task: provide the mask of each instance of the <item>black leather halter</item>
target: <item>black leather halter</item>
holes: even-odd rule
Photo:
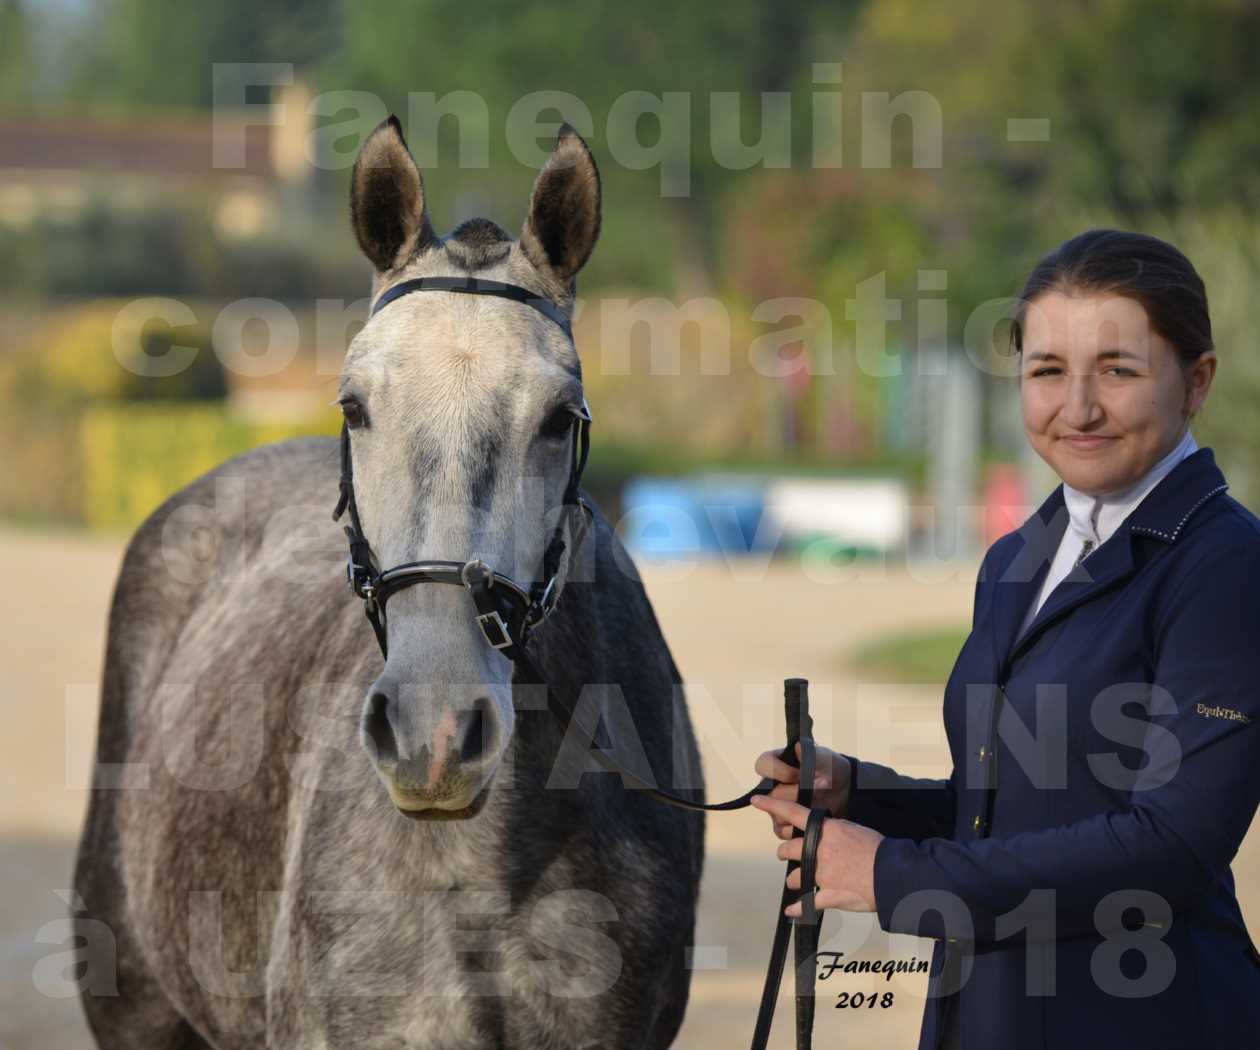
[[[575,721],[586,732],[573,707],[547,685],[528,649],[530,634],[554,612],[562,588],[561,561],[568,546],[571,564],[593,520],[593,510],[579,495],[579,485],[589,452],[590,412],[584,402],[582,415],[575,415],[570,471],[561,516],[544,550],[541,579],[527,588],[476,559],[468,561],[416,561],[379,571],[362,528],[355,500],[349,428],[342,424],[340,495],[332,516],[335,522],[348,512],[350,524],[344,527],[350,550],[347,572],[352,589],[363,603],[383,656],[388,656],[386,602],[395,592],[420,583],[438,583],[466,587],[477,611],[476,620],[487,642],[514,663],[514,681],[545,688],[548,707],[564,727]],[[816,754],[805,679],[785,680],[786,744],[778,756],[784,763],[801,769],[797,803],[811,810],[805,831],[794,829],[794,837],[804,837],[801,862],[787,861],[787,876],[800,867],[802,891],[782,890],[775,935],[751,1050],[766,1048],[783,971],[789,937],[795,930],[797,1050],[811,1050],[814,1009],[815,957],[822,918],[814,905],[816,856],[827,809],[812,806]],[[528,305],[558,325],[572,341],[570,322],[557,305],[522,287],[477,278],[427,277],[400,282],[383,293],[373,307],[369,319],[390,303],[412,292],[431,290],[496,296]],[[724,811],[748,807],[754,795],[769,794],[777,782],[768,777],[738,798],[710,805],[668,793],[621,767],[607,751],[596,748],[589,752],[600,764],[655,800],[689,810]],[[783,911],[798,899],[802,905],[802,917],[792,921]],[[802,747],[799,764],[794,750],[798,741]]]
[[[349,427],[342,426],[340,496],[333,514],[335,522],[348,510],[350,524],[344,528],[351,548],[347,574],[355,594],[364,601],[365,609],[383,656],[388,652],[386,606],[389,598],[398,591],[420,583],[440,583],[467,587],[477,609],[476,620],[488,644],[516,662],[520,660],[531,632],[551,614],[560,596],[562,559],[567,545],[571,547],[570,561],[578,549],[594,515],[578,492],[589,451],[590,412],[584,401],[582,414],[575,414],[570,472],[563,497],[561,515],[544,549],[541,580],[526,587],[475,559],[467,562],[430,560],[406,563],[380,571],[362,529],[354,493]],[[560,327],[572,339],[568,320],[555,304],[517,286],[475,278],[429,277],[405,281],[390,288],[375,302],[369,318],[400,297],[413,292],[431,290],[498,296],[529,305]]]

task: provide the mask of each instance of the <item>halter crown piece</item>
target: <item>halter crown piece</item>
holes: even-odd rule
[[[476,621],[487,643],[513,661],[517,681],[545,686],[548,707],[563,727],[577,720],[574,707],[548,686],[526,647],[532,631],[553,613],[563,584],[560,570],[568,527],[572,558],[582,543],[595,514],[577,492],[589,452],[590,412],[584,401],[582,413],[575,415],[570,473],[564,494],[562,514],[543,552],[541,580],[525,587],[479,561],[411,561],[380,572],[362,528],[354,496],[349,427],[342,424],[340,496],[333,514],[334,522],[348,512],[350,523],[345,528],[350,550],[347,572],[353,592],[362,600],[382,654],[387,656],[386,602],[393,593],[420,583],[440,583],[466,587],[477,609]],[[801,868],[801,892],[783,887],[773,945],[753,1038],[753,1050],[766,1049],[791,933],[796,951],[796,1043],[798,1050],[810,1050],[814,1012],[815,956],[822,918],[814,904],[816,855],[828,810],[812,805],[816,755],[805,680],[785,680],[786,745],[777,757],[801,770],[796,801],[810,810],[805,830],[795,829],[794,836],[804,838],[801,861],[788,860],[787,873]],[[555,304],[519,286],[476,278],[428,277],[401,282],[380,295],[369,316],[405,295],[425,290],[496,296],[528,305],[560,327],[572,342],[569,320]],[[768,795],[777,782],[768,777],[736,799],[710,804],[672,794],[621,766],[611,750],[595,748],[587,753],[602,766],[621,775],[623,783],[661,802],[689,810],[732,810],[747,807],[754,795]],[[802,917],[792,921],[783,910],[796,899],[802,903]],[[596,735],[579,723],[589,740]],[[798,741],[802,752],[799,761],[795,752]]]
[[[467,562],[432,560],[404,563],[384,571],[379,570],[361,525],[354,494],[349,428],[344,422],[341,433],[341,464],[340,495],[333,513],[334,522],[348,511],[350,524],[344,527],[350,550],[347,574],[354,593],[361,598],[383,656],[388,655],[386,603],[395,592],[420,583],[440,583],[466,587],[477,609],[476,621],[487,643],[519,665],[525,658],[525,647],[534,628],[547,619],[556,606],[562,587],[560,573],[568,529],[572,558],[580,546],[594,514],[578,492],[589,451],[590,411],[584,400],[582,413],[575,415],[570,473],[563,497],[562,512],[543,552],[541,579],[527,588],[476,559]],[[372,308],[370,318],[401,297],[418,291],[441,291],[495,296],[526,304],[556,324],[572,340],[569,320],[555,304],[522,287],[479,278],[427,277],[400,282],[383,293]]]

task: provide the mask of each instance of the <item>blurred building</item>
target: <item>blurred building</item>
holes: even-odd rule
[[[84,116],[0,118],[0,224],[24,228],[40,218],[66,222],[75,220],[95,200],[120,209],[142,209],[171,194],[210,202],[219,234],[247,238],[263,232],[282,197],[306,190],[314,171],[304,152],[310,125],[308,88],[299,82],[278,92],[276,125],[258,124],[257,110],[125,115],[116,117]],[[240,135],[244,142],[243,163],[227,166],[214,164],[215,135]]]

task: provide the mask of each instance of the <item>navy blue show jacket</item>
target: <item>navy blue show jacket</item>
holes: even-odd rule
[[[854,756],[849,818],[884,833],[875,857],[874,882],[879,923],[887,931],[936,939],[919,1050],[940,1046],[945,1008],[957,1009],[964,1050],[1260,1048],[1260,960],[1240,914],[1230,865],[1260,801],[1260,520],[1230,496],[1210,447],[1185,458],[1158,483],[1114,533],[1054,589],[1027,630],[1015,636],[1048,571],[1069,520],[1061,485],[1020,528],[992,544],[978,574],[972,628],[948,680],[942,709],[954,770],[947,780],[909,778]]]

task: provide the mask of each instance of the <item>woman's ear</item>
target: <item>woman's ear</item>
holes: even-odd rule
[[[1217,354],[1213,351],[1205,351],[1186,370],[1186,395],[1183,405],[1183,416],[1188,419],[1193,419],[1201,409],[1207,397],[1217,366]]]
[[[363,143],[353,169],[351,185],[351,220],[359,245],[378,273],[383,273],[403,263],[435,239],[429,219],[421,175],[404,140],[399,120],[392,115],[374,130]]]

